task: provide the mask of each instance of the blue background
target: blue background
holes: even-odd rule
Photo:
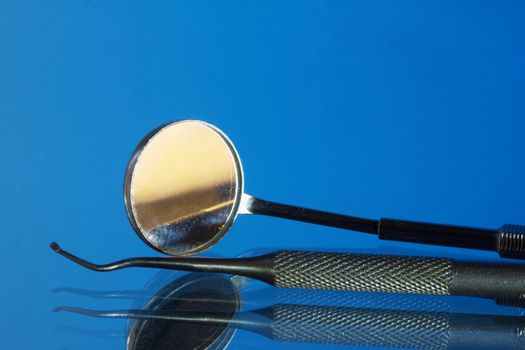
[[[149,1],[6,1],[0,1],[0,114],[2,141],[0,265],[2,272],[0,332],[3,346],[14,349],[124,349],[124,337],[92,337],[62,329],[66,326],[97,330],[125,332],[126,321],[94,320],[72,315],[51,313],[51,307],[61,304],[118,309],[117,304],[51,292],[56,287],[139,290],[156,272],[138,269],[102,275],[79,268],[53,253],[47,246],[52,239],[81,256],[101,262],[136,255],[157,255],[134,234],[123,211],[122,182],[129,155],[145,133],[167,120],[189,117],[212,122],[228,134],[242,156],[247,193],[267,199],[372,218],[383,216],[494,228],[504,223],[525,223],[524,143],[525,119],[525,3],[518,1],[431,1]],[[241,216],[226,236],[209,254],[232,257],[254,248],[303,248],[447,256],[465,259],[498,260],[494,253],[382,242],[371,236],[272,218]],[[238,332],[231,348],[267,348],[269,341],[247,332]],[[293,348],[301,346],[272,344],[276,347]]]

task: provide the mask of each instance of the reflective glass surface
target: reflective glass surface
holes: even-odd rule
[[[517,350],[525,347],[525,339],[521,332],[525,326],[525,316],[507,309],[495,307],[489,302],[450,297],[416,296],[329,291],[269,288],[237,276],[232,277],[215,274],[185,274],[160,272],[141,290],[93,290],[69,288],[58,288],[57,293],[75,295],[84,300],[105,299],[112,303],[119,299],[126,299],[133,305],[127,309],[95,309],[61,306],[55,308],[57,312],[75,314],[79,317],[99,319],[102,325],[109,319],[128,319],[128,329],[118,336],[129,350],[170,349],[223,349],[256,345],[284,348],[300,346],[348,347],[365,348],[376,347],[390,349],[458,349]],[[87,335],[85,330],[69,329],[65,331],[83,336]],[[246,335],[255,336],[257,343],[243,340]]]
[[[101,273],[85,270],[51,251],[48,244],[53,240],[80,256],[99,263],[136,256],[161,256],[136,235],[128,220],[123,202],[123,180],[128,161],[137,144],[151,129],[174,119],[194,118],[215,124],[231,138],[242,157],[246,193],[280,202],[370,218],[386,217],[498,229],[504,223],[525,224],[525,192],[523,152],[525,77],[525,1],[481,1],[195,1],[4,1],[0,1],[0,111],[2,172],[0,264],[2,270],[0,328],[3,349],[126,349],[135,318],[95,318],[51,310],[59,305],[98,310],[140,310],[164,287],[183,274],[156,279],[158,271],[138,269]],[[369,235],[267,217],[240,216],[224,238],[204,254],[231,258],[253,249],[308,249],[448,257],[463,260],[504,261],[494,253],[382,241]],[[492,301],[470,298],[435,298],[423,308],[420,297],[406,297],[398,304],[373,294],[357,300],[346,294],[325,295],[292,293],[258,283],[238,284],[241,315],[268,328],[269,314],[306,305],[310,313],[330,311],[319,307],[341,307],[344,314],[364,308],[362,315],[382,314],[386,309],[433,313],[428,316],[451,320],[450,314],[483,315],[468,322],[482,327],[493,316],[523,316],[523,310],[496,306]],[[214,333],[232,349],[322,349],[341,346],[280,339],[264,330],[218,325],[231,315],[215,308]],[[164,339],[195,341],[204,337],[199,325],[182,334],[155,335],[143,345]],[[97,298],[64,291],[66,287],[107,293]],[[368,348],[376,349],[383,338],[370,331]],[[346,346],[362,349],[356,323],[352,327],[356,335]],[[515,336],[523,336],[523,328],[507,319],[512,327]],[[300,327],[315,336],[313,325],[298,322]],[[288,322],[285,335],[299,335]],[[458,326],[466,317],[453,317]]]

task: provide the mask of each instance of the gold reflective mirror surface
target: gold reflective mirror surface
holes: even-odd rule
[[[163,253],[174,255],[194,254],[206,249],[218,241],[231,225],[235,218],[242,192],[242,168],[234,147],[224,134],[214,127],[203,122],[191,120],[184,120],[172,123],[147,136],[138,147],[128,167],[126,178],[125,198],[128,215],[135,229],[146,242]]]

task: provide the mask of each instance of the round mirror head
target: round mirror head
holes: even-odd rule
[[[136,149],[126,170],[124,195],[127,214],[134,229],[143,240],[154,248],[166,254],[175,255],[188,255],[200,252],[212,246],[226,233],[236,217],[243,190],[243,180],[242,167],[237,153],[232,143],[220,130],[209,124],[194,120],[184,120],[170,123],[154,130],[143,139]]]

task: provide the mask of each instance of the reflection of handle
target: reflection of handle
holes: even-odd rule
[[[274,285],[281,287],[343,290],[397,293],[447,295],[459,295],[519,299],[525,297],[525,267],[500,264],[482,264],[460,263],[447,259],[356,254],[328,253],[293,251],[283,251],[276,254],[274,272]]]
[[[272,338],[276,340],[292,342],[362,346],[376,346],[388,348],[395,348],[429,350],[461,349],[496,350],[513,350],[524,349],[525,339],[520,333],[525,325],[525,321],[522,317],[483,315],[476,315],[430,312],[405,311],[314,306],[308,305],[275,305],[271,308],[273,321],[271,326]]]
[[[431,350],[446,349],[449,341],[449,314],[443,313],[428,313],[385,310],[363,309],[352,309],[332,307],[321,307],[302,305],[274,305],[273,310],[272,338],[276,340],[292,342],[362,346],[376,346],[392,348]]]

